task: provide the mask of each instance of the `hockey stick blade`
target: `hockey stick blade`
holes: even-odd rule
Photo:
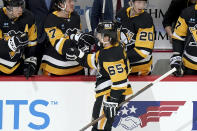
[[[171,70],[167,72],[163,75],[154,81],[144,87],[133,95],[127,98],[126,100],[119,104],[118,108],[122,106],[126,103],[130,101],[130,100],[134,98],[145,91],[151,87],[156,83],[157,83],[171,74],[176,71],[176,68],[175,68],[171,69]],[[90,127],[91,126],[95,124],[100,120],[106,116],[104,114],[102,115],[98,118],[94,120],[90,123],[86,125],[86,126],[81,129],[80,130],[80,131],[84,131]]]

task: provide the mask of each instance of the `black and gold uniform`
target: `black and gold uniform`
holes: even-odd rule
[[[119,97],[121,97],[119,103],[120,103],[125,100],[125,95],[127,95],[132,94],[132,90],[128,85],[128,70],[129,70],[128,66],[129,66],[126,53],[122,47],[117,43],[115,45],[111,45],[100,50],[94,54],[86,54],[83,58],[80,63],[84,66],[92,68],[97,70],[96,81],[96,85],[95,89],[96,95],[96,101],[94,105],[93,112],[93,119],[95,119],[104,114],[103,109],[102,102],[108,98],[106,97],[109,97],[111,92],[119,90],[123,91],[123,94]],[[106,119],[106,117],[102,119],[99,122],[93,126],[93,130],[107,130],[111,129],[113,119]]]
[[[93,109],[93,113],[92,115],[93,119],[96,119],[105,113],[105,117],[100,120],[100,121],[93,125],[92,131],[111,131],[113,121],[117,111],[118,104],[122,103],[125,99],[125,95],[132,94],[132,90],[128,82],[129,62],[127,58],[127,54],[121,44],[118,43],[117,36],[117,27],[115,23],[111,21],[103,21],[98,24],[95,33],[101,45],[99,50],[94,54],[89,54],[75,48],[69,48],[66,53],[66,55],[71,56],[76,58],[76,59],[82,66],[91,68],[97,70],[96,79],[96,85],[95,89],[96,95],[96,100]]]
[[[117,90],[118,89],[127,89],[128,80],[127,79],[129,67],[128,69],[128,63],[126,53],[122,47],[117,43],[116,45],[107,47],[104,48],[94,54],[88,54],[86,57],[86,62],[84,63],[86,66],[97,70],[96,79],[97,77],[96,84],[96,89],[95,87],[96,97],[98,97],[104,95],[110,92],[111,89]]]
[[[21,74],[19,75],[23,74],[23,66],[22,68],[23,62],[23,55],[26,59],[31,57],[31,58],[35,56],[35,48],[37,44],[37,32],[33,15],[29,11],[24,9],[22,16],[21,16],[18,18],[13,20],[8,18],[7,14],[7,10],[5,7],[0,9],[0,74],[14,74],[16,75]],[[28,46],[19,50],[15,51],[15,52],[10,49],[8,45],[8,40],[12,37],[10,32],[14,33],[15,34],[21,33],[28,32]],[[20,71],[16,71],[20,69]]]
[[[130,16],[131,11],[133,7],[127,7],[129,8],[124,7],[126,8],[123,8],[117,13],[116,20],[120,22],[121,24],[120,37],[120,41],[124,43],[126,47],[128,58],[131,64],[131,74],[136,75],[147,75],[151,73],[152,65],[152,51],[154,47],[154,35],[155,37],[154,30],[154,26],[152,18],[148,13],[143,11],[143,12],[139,14],[134,16]]]
[[[70,39],[68,34],[67,34],[69,30],[81,29],[80,28],[80,17],[76,12],[72,12],[67,19],[63,18],[57,16],[57,10],[47,17],[45,24],[45,32],[46,32],[50,42],[50,44],[47,48],[43,56],[42,60],[41,69],[43,69],[45,73],[46,72],[56,75],[68,75],[80,72],[82,72],[83,68],[77,61],[73,61],[66,59],[65,52],[68,47],[70,47],[71,44],[76,45]]]
[[[190,7],[189,7],[184,10],[178,19],[178,21],[177,21],[173,35],[173,51],[175,55],[180,55],[178,56],[182,57],[182,61],[185,68],[182,69],[186,69],[185,72],[185,74],[190,74],[194,73],[197,74],[197,21],[197,5],[195,5]],[[189,71],[188,73],[186,72]]]

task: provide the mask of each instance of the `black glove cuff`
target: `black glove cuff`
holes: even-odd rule
[[[122,95],[125,90],[114,90],[112,89],[110,93],[110,97],[109,97],[112,103],[113,102],[119,102],[119,98],[120,99]]]

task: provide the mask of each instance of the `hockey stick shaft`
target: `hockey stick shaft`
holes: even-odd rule
[[[147,85],[143,88],[137,92],[133,95],[127,98],[126,100],[119,104],[118,108],[122,106],[126,103],[130,101],[130,100],[134,98],[145,91],[151,87],[156,83],[157,83],[171,74],[176,71],[176,68],[175,68],[171,69],[171,70],[167,72],[163,75],[151,83]],[[98,118],[94,120],[90,123],[81,129],[80,130],[80,131],[84,131],[91,126],[95,124],[100,120],[106,116],[104,114],[102,115]]]
[[[104,21],[104,16],[105,10],[106,0],[103,0],[103,5],[102,12],[102,16],[101,21]]]
[[[90,9],[88,9],[85,14],[85,17],[88,30],[90,33],[92,30],[90,20],[90,15],[89,17],[90,11]]]

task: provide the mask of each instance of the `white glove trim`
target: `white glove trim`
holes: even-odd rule
[[[171,58],[170,59],[170,65],[173,64],[178,61],[181,62],[182,62],[182,57],[180,56],[175,56]]]
[[[74,36],[74,40],[78,42],[78,41],[82,34],[81,33],[79,34],[75,34]]]
[[[12,37],[8,40],[8,45],[11,50],[15,52],[17,49],[17,48],[14,41],[14,36]]]
[[[83,51],[79,50],[80,52],[78,57],[81,58],[83,57],[85,53]]]
[[[37,58],[35,57],[30,57],[26,59],[25,59],[24,63],[32,63],[36,65],[37,65]]]

